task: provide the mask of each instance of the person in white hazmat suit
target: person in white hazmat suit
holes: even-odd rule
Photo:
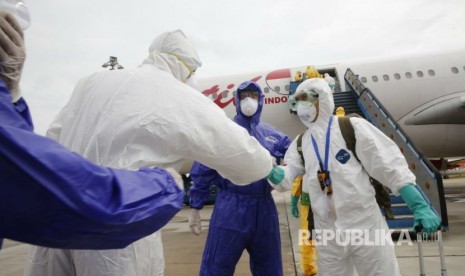
[[[180,170],[184,159],[197,160],[216,170],[224,177],[240,185],[244,185],[266,177],[272,169],[273,160],[268,151],[263,147],[241,127],[228,118],[222,110],[201,93],[186,84],[201,64],[197,53],[181,30],[161,34],[152,43],[149,49],[149,55],[138,68],[131,70],[119,70],[99,72],[81,80],[77,85],[69,102],[58,115],[48,131],[47,135],[98,164],[116,168],[127,168],[135,170],[142,167],[169,167]],[[34,247],[30,254],[25,275],[125,275],[164,275],[164,259],[160,231],[151,235],[142,239],[123,249],[115,250],[64,250]]]
[[[430,233],[436,231],[440,223],[438,216],[415,187],[415,177],[409,169],[406,160],[395,143],[367,121],[360,118],[350,118],[356,137],[356,153],[361,162],[357,161],[353,154],[347,147],[341,133],[337,118],[333,115],[334,103],[331,90],[327,82],[322,79],[308,79],[298,86],[295,94],[288,99],[292,109],[296,110],[300,119],[308,128],[302,139],[302,148],[305,166],[297,150],[297,138],[290,146],[285,156],[284,166],[276,166],[268,178],[270,185],[280,191],[289,190],[296,176],[301,175],[305,177],[314,215],[318,253],[318,261],[319,275],[342,276],[353,275],[355,269],[359,275],[400,275],[395,253],[387,224],[380,211],[375,199],[375,192],[370,183],[368,174],[389,187],[395,195],[400,194],[414,214],[415,225],[421,224],[424,231]]]

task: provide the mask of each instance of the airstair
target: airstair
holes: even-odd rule
[[[442,178],[439,172],[414,144],[375,96],[359,79],[349,68],[344,75],[345,85],[340,85],[344,92],[337,92],[333,93],[336,108],[340,106],[344,107],[346,114],[357,113],[369,121],[389,137],[397,144],[404,155],[411,171],[416,175],[417,187],[426,200],[432,205],[442,220],[443,231],[448,231],[448,222],[446,205]],[[395,231],[405,229],[411,230],[413,227],[413,215],[402,198],[391,194],[391,203],[394,216],[394,220],[386,220],[390,229]],[[291,83],[290,94],[293,94],[298,83]]]

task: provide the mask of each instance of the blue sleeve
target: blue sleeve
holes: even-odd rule
[[[32,119],[30,113],[29,108],[25,100],[21,97],[18,101],[13,104],[15,109],[20,116],[24,119],[25,123],[27,123],[30,127],[32,129],[34,128]]]
[[[264,135],[256,137],[262,145],[266,143],[266,140],[273,142],[273,146],[267,148],[272,156],[276,158],[276,162],[277,161],[279,165],[284,157],[287,150],[292,142],[290,138],[273,126],[268,124],[262,124],[262,131],[268,137],[260,137]]]
[[[193,184],[189,191],[189,203],[191,208],[202,209],[204,205],[204,202],[209,198],[211,185],[220,175],[214,170],[197,162],[194,162],[189,175],[193,182]]]
[[[4,82],[0,78],[0,116],[1,120],[0,123],[3,125],[8,125],[20,129],[31,131],[33,131],[33,126],[28,106],[22,97],[18,102],[12,104],[12,99],[10,94]]]
[[[279,149],[277,150],[277,154],[275,157],[280,160],[277,161],[282,161],[291,143],[292,142],[288,136],[282,135],[281,138],[281,140],[279,144]],[[282,162],[278,162],[279,165]]]
[[[178,188],[170,174],[162,169],[143,169],[137,172],[112,169],[98,166],[71,152],[51,139],[34,134],[30,125],[11,102],[11,98],[5,87],[0,85],[0,237],[48,247],[79,249],[101,249],[122,248],[133,242],[158,230],[166,224],[182,207],[183,191]]]

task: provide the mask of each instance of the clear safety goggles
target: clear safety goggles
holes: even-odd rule
[[[304,102],[311,105],[315,104],[318,102],[318,98],[319,94],[313,90],[311,89],[303,89],[290,96],[288,101],[289,107],[293,112],[297,111],[297,106],[299,102]]]
[[[258,100],[259,96],[259,92],[257,91],[243,91],[239,92],[239,98],[240,100],[244,100],[245,98],[249,97],[253,99]]]

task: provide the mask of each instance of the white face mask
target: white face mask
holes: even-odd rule
[[[195,75],[196,74],[192,74],[185,82],[187,85],[197,90],[198,90],[197,87],[197,79]]]
[[[298,102],[297,105],[297,113],[302,123],[308,127],[310,127],[310,125],[315,119],[318,114],[317,115],[317,110],[315,105],[308,102]]]
[[[240,107],[243,114],[250,117],[256,113],[258,106],[258,101],[253,99],[249,97],[246,98],[240,101]]]

